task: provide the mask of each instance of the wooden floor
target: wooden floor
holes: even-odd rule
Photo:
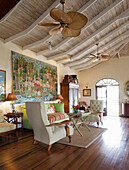
[[[76,147],[68,146],[56,143],[53,146],[50,152],[47,151],[47,145],[43,144],[39,142],[35,145],[32,144],[33,138],[32,133],[25,132],[24,135],[21,132],[18,142],[15,138],[5,137],[0,137],[0,170],[27,170],[31,169],[42,170],[48,169],[57,170],[63,170],[61,169],[69,170],[67,169],[74,170],[78,169],[83,170],[129,170],[129,118],[113,117],[104,117],[104,123],[103,127],[109,128],[108,130],[94,142],[91,146],[86,149]]]

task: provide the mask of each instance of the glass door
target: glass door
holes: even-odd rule
[[[104,102],[104,115],[108,115],[117,116],[119,115],[119,84],[116,80],[112,79],[104,79],[100,80],[100,81],[96,83],[96,98],[99,100],[103,100]]]
[[[69,112],[72,113],[73,112],[72,108],[74,103],[74,88],[69,88]]]
[[[116,116],[119,115],[119,86],[107,86],[107,114],[112,116]]]
[[[99,100],[103,100],[104,102],[104,114],[102,115],[106,116],[107,114],[107,87],[105,86],[99,86],[101,87],[97,86],[96,91],[97,92],[96,95],[97,93],[96,98]]]
[[[76,87],[74,90],[74,105],[77,106],[78,104],[78,89]]]

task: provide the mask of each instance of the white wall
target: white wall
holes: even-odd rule
[[[10,43],[4,44],[2,39],[0,39],[0,69],[2,70],[6,70],[6,89],[7,95],[10,91],[11,93],[12,85],[11,65],[11,50],[25,55],[30,57],[35,58],[50,64],[57,66],[58,78],[58,93],[60,93],[60,88],[59,84],[63,81],[64,75],[69,74],[77,74],[78,76],[80,87],[80,92],[81,96],[80,100],[84,100],[89,104],[90,99],[95,99],[95,85],[98,80],[105,78],[112,78],[116,80],[120,83],[120,108],[121,108],[121,103],[124,102],[127,97],[124,93],[124,86],[127,81],[129,81],[129,57],[122,57],[119,59],[113,59],[107,62],[101,64],[93,68],[80,72],[79,73],[69,69],[68,67],[64,68],[62,64],[56,64],[56,62],[46,60],[46,58],[42,56],[35,56],[37,55],[29,50],[27,50],[23,51],[22,48],[12,43]],[[91,97],[83,97],[82,92],[84,88],[85,90],[85,84],[88,83],[88,87],[91,88]],[[2,102],[0,104],[2,110],[3,108],[4,112],[5,113],[10,110],[10,102]],[[121,109],[120,109],[120,113],[121,113]]]
[[[50,64],[53,65],[57,66],[58,79],[58,93],[60,93],[60,82],[62,82],[64,75],[69,74],[77,74],[77,72],[73,71],[66,67],[66,68],[61,64],[59,64],[57,65],[56,62],[52,61],[48,61],[45,57],[41,56],[38,56],[37,58],[36,54],[29,50],[24,50],[23,52],[22,48],[12,43],[10,43],[4,44],[2,39],[0,39],[0,70],[5,70],[6,72],[6,93],[7,95],[10,91],[11,93],[12,85],[12,70],[11,59],[11,51],[14,51],[19,53],[33,58],[38,59],[45,62]],[[6,113],[11,110],[10,103],[11,102],[0,102],[0,109],[3,109],[3,112]]]
[[[129,99],[125,94],[124,91],[124,87],[126,82],[129,81],[129,56],[125,57],[121,57],[120,59],[112,59],[106,62],[104,62],[100,64],[99,65],[87,70],[83,71],[79,73],[79,80],[81,96],[80,100],[84,100],[85,101],[89,104],[91,99],[95,99],[96,97],[95,86],[96,82],[104,78],[110,78],[114,79],[119,82],[120,92],[119,96],[120,98],[120,115],[121,113],[121,103],[126,101],[125,100],[125,99]],[[91,97],[84,97],[82,93],[83,93],[83,89],[85,89],[85,84],[88,83],[88,88],[91,89]]]

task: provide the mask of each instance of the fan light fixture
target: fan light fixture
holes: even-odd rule
[[[49,46],[48,44],[48,48],[51,52],[52,51],[52,47],[51,42],[48,42]]]
[[[67,13],[64,12],[64,8],[65,0],[60,0],[61,5],[62,3],[63,9],[61,10],[57,8],[55,8],[51,9],[50,14],[50,16],[56,21],[52,22],[44,22],[37,25],[42,26],[56,26],[56,27],[51,29],[49,32],[50,35],[55,35],[59,33],[60,33],[65,37],[74,37],[79,36],[81,32],[81,28],[83,28],[86,24],[88,22],[88,18],[84,15],[78,12],[72,11],[71,11]]]

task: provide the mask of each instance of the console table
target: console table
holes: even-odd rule
[[[122,114],[125,116],[129,116],[129,103],[122,103]]]
[[[22,112],[18,113],[10,113],[4,114],[4,116],[8,117],[4,119],[9,123],[15,123],[16,125],[16,129],[18,129],[18,124],[20,124],[22,129],[23,129],[23,113]],[[18,121],[18,118],[20,118],[20,121]]]

